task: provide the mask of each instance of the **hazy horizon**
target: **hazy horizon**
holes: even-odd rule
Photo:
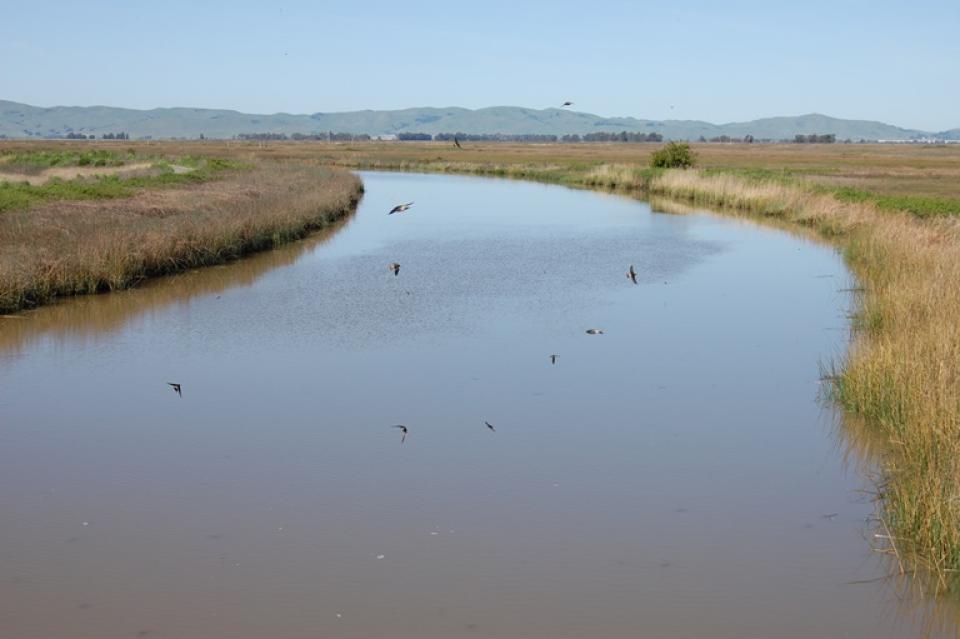
[[[954,105],[960,102],[960,43],[953,32],[960,23],[960,3],[926,0],[910,4],[814,1],[801,7],[785,7],[749,0],[714,6],[705,2],[677,2],[667,6],[621,2],[583,3],[559,2],[508,3],[498,0],[479,6],[460,7],[432,1],[403,5],[374,1],[359,7],[314,5],[298,1],[267,5],[253,2],[215,3],[199,7],[177,0],[165,5],[118,6],[102,0],[77,5],[59,0],[9,7],[0,29],[0,56],[17,62],[0,67],[5,99],[40,106],[101,105],[140,109],[172,107],[230,109],[248,113],[309,113],[453,106],[475,109],[495,105],[547,108],[572,99],[577,110],[604,115],[730,123],[775,116],[820,113],[839,118],[878,121],[926,131],[943,131],[960,126]]]
[[[435,105],[430,104],[403,106],[392,109],[356,109],[348,111],[329,111],[315,110],[299,112],[283,111],[271,111],[251,112],[227,106],[202,106],[183,104],[149,107],[136,107],[114,104],[33,104],[11,99],[0,95],[0,101],[14,102],[45,109],[54,108],[114,108],[149,111],[155,109],[179,109],[225,111],[233,111],[245,114],[262,116],[289,115],[311,115],[315,113],[333,114],[367,111],[397,111],[427,109],[467,109],[472,111],[501,108],[515,108],[541,110],[561,107],[557,105],[539,106],[496,104],[477,107],[465,107],[453,104]],[[715,121],[702,118],[680,118],[666,117],[662,121],[700,121],[721,126],[733,124],[748,123],[756,120],[817,115],[833,118],[863,121],[875,121],[869,118],[840,118],[834,114],[814,111],[805,113],[779,113],[760,116],[751,120]],[[605,118],[623,118],[652,119],[640,114],[594,113],[579,109],[574,105],[565,108],[572,112],[580,112]],[[957,125],[927,131],[933,133],[951,130],[960,128],[960,115],[957,116]],[[894,126],[903,126],[898,122],[889,122],[877,121]]]

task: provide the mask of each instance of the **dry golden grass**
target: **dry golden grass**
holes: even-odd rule
[[[147,277],[170,273],[195,266],[218,263],[299,237],[329,224],[352,210],[363,187],[356,177],[342,171],[293,163],[259,163],[247,170],[231,172],[222,179],[192,186],[161,189],[143,189],[130,199],[59,201],[0,214],[0,311],[5,312],[44,303],[56,297],[126,288]]]

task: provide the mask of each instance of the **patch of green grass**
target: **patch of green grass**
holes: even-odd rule
[[[820,184],[814,184],[801,179],[803,174],[808,172],[789,169],[780,169],[776,170],[757,168],[714,167],[702,169],[701,173],[706,176],[715,175],[733,175],[751,182],[771,182],[805,187],[817,193],[830,193],[840,201],[852,203],[871,203],[883,210],[908,212],[918,217],[960,215],[960,199],[914,195],[887,195],[852,187],[838,187]]]
[[[6,164],[15,167],[44,168],[78,166],[111,167],[124,165],[129,158],[125,155],[118,152],[106,150],[86,150],[82,151],[67,150],[63,151],[41,151],[19,152],[12,155]]]
[[[794,184],[796,181],[796,171],[789,169],[770,169],[754,167],[708,167],[700,170],[703,175],[708,177],[716,175],[732,175],[749,181],[758,182],[773,182],[786,184],[787,183]]]
[[[0,212],[17,209],[24,209],[46,201],[68,200],[112,199],[132,196],[137,188],[158,188],[201,183],[215,179],[226,170],[242,170],[247,166],[237,161],[216,158],[186,158],[175,163],[194,169],[184,173],[175,173],[170,163],[162,161],[154,165],[161,172],[151,175],[124,177],[116,175],[98,176],[93,178],[68,180],[53,179],[41,185],[32,185],[26,182],[16,182],[0,181]]]
[[[956,199],[924,196],[904,195],[883,195],[864,190],[851,187],[841,187],[837,188],[825,188],[838,199],[845,202],[870,202],[881,209],[895,211],[905,211],[920,217],[960,215],[960,200]]]

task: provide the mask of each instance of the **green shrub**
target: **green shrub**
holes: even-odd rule
[[[696,155],[691,148],[689,144],[670,142],[665,146],[651,154],[650,162],[650,166],[654,168],[688,168],[694,166],[696,159]]]

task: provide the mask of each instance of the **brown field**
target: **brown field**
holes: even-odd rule
[[[208,141],[54,141],[40,142],[0,141],[0,154],[21,150],[61,150],[65,148],[135,149],[142,156],[208,155],[220,157],[303,160],[353,167],[399,167],[467,165],[519,169],[523,167],[551,167],[563,172],[578,171],[606,164],[646,165],[650,154],[661,145],[655,144],[592,143],[564,144],[464,143],[463,151],[443,142],[252,142]],[[796,177],[824,184],[854,186],[885,195],[909,195],[960,199],[960,145],[788,144],[693,144],[701,167],[740,170],[786,171]]]
[[[240,228],[258,218],[253,209],[279,214],[287,180],[326,165],[375,169],[471,173],[531,179],[673,197],[732,213],[796,225],[819,233],[841,248],[862,289],[853,342],[846,358],[831,376],[836,401],[878,435],[880,477],[877,483],[879,528],[900,571],[930,568],[939,589],[957,591],[960,568],[960,321],[960,162],[960,145],[694,145],[702,170],[655,172],[645,168],[655,144],[465,144],[461,151],[446,143],[190,142],[0,143],[0,153],[17,148],[62,148],[61,144],[133,148],[142,156],[206,155],[239,159],[261,166],[256,189],[275,196],[257,200],[244,195],[249,179],[232,178],[187,195],[170,192],[142,193],[123,205],[73,202],[0,215],[0,277],[9,283],[11,272],[41,273],[53,292],[82,292],[114,287],[110,273],[125,273],[115,284],[205,260],[207,242],[188,241],[212,220],[234,230],[238,224],[223,220],[227,211],[245,212]],[[330,186],[341,209],[355,193],[355,183],[337,176]],[[130,218],[129,209],[136,210],[136,233],[105,231]],[[331,201],[300,186],[310,211]],[[213,244],[244,246],[245,239],[220,239]]]

